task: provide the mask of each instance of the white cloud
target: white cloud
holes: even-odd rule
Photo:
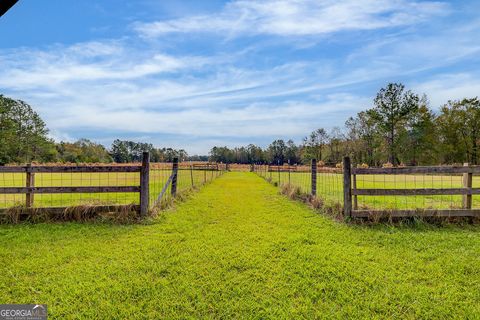
[[[350,30],[368,30],[409,25],[423,21],[432,16],[445,14],[449,9],[448,5],[443,2],[399,0],[346,0],[342,1],[330,0],[269,0],[263,1],[243,0],[229,2],[220,12],[209,15],[192,16],[173,20],[159,21],[148,23],[136,23],[133,28],[146,37],[155,37],[170,33],[183,33],[202,32],[233,36],[239,34],[263,34],[284,36],[307,35],[317,35]]]
[[[112,41],[97,41],[66,46],[57,45],[41,49],[29,48],[0,51],[0,93],[25,100],[41,113],[55,138],[72,140],[84,136],[109,144],[113,138],[141,138],[159,145],[185,148],[191,152],[206,153],[212,144],[233,144],[263,141],[279,137],[298,139],[317,127],[341,126],[346,118],[371,105],[372,95],[388,81],[402,81],[416,92],[428,94],[434,107],[451,100],[479,94],[480,86],[475,56],[480,50],[476,40],[478,30],[463,22],[461,27],[423,33],[400,32],[395,34],[358,37],[354,44],[340,43],[342,52],[323,52],[322,44],[316,44],[304,54],[297,46],[293,50],[281,39],[270,48],[270,37],[263,37],[245,49],[236,45],[210,48],[209,38],[204,38],[206,50],[197,50],[196,46],[175,48],[180,43],[163,38],[161,45],[154,41],[143,42],[137,38]],[[159,23],[159,35],[167,32],[202,31],[218,31],[228,36],[238,33],[249,33],[298,35],[327,33],[341,30],[379,28],[417,22],[445,11],[447,6],[437,2],[387,1],[296,1],[269,1],[265,2],[234,1],[216,16],[187,18]],[[277,51],[279,41],[286,52]],[[454,65],[466,61],[462,68]],[[457,71],[448,73],[446,67]],[[175,52],[192,52],[183,55]]]
[[[143,78],[149,76],[178,71],[187,68],[191,69],[201,67],[208,63],[208,59],[197,57],[185,57],[179,58],[161,53],[143,53],[137,50],[128,49],[127,45],[118,42],[114,44],[106,43],[92,42],[78,44],[68,47],[55,46],[45,51],[30,49],[11,50],[0,55],[0,60],[3,70],[0,74],[0,87],[23,89],[45,87],[55,87],[62,83],[73,82],[109,80],[125,80]]]
[[[173,57],[162,53],[162,66],[151,72],[136,72],[160,55],[157,51],[140,53],[127,49],[127,45],[119,42],[114,45],[93,43],[79,44],[69,47],[56,47],[52,50],[0,53],[3,60],[7,62],[0,72],[0,85],[14,96],[30,102],[46,121],[54,138],[73,140],[72,132],[104,135],[110,132],[120,132],[126,136],[157,135],[176,136],[181,141],[182,137],[191,136],[207,139],[226,137],[267,136],[301,136],[321,124],[330,126],[325,114],[362,107],[357,103],[364,98],[347,95],[323,95],[318,92],[322,85],[326,88],[334,88],[336,84],[344,85],[343,80],[337,80],[325,62],[316,64],[299,62],[294,62],[276,66],[266,70],[244,69],[233,66],[232,61],[218,57]],[[198,61],[208,66],[208,73],[193,76],[189,74],[203,67]],[[300,93],[306,94],[316,90],[316,98],[309,98],[307,94],[298,99],[290,96]],[[317,77],[314,82],[320,83],[312,89],[311,80],[306,74]],[[171,76],[165,69],[164,64],[176,76]],[[272,101],[268,99],[282,97],[281,101]],[[209,146],[204,146],[206,152]]]
[[[187,109],[169,112],[163,112],[159,110],[122,110],[114,113],[94,107],[80,106],[72,109],[67,113],[57,118],[56,129],[63,130],[80,126],[86,129],[95,129],[108,128],[112,130],[135,133],[189,135],[201,137],[281,136],[294,137],[303,135],[320,125],[328,127],[332,126],[325,117],[332,114],[358,111],[367,102],[366,98],[345,94],[326,96],[325,101],[308,103],[291,101],[276,104],[268,103],[255,103],[239,108],[228,108],[220,110],[206,109]],[[90,115],[94,113],[94,118]]]
[[[111,135],[116,131],[119,138],[146,136],[163,146],[167,145],[188,148],[195,136],[195,152],[208,152],[208,141],[254,141],[262,137],[299,138],[318,127],[341,126],[347,117],[371,105],[371,99],[368,95],[348,93],[354,86],[374,81],[384,84],[383,78],[409,73],[409,69],[402,70],[398,56],[379,61],[368,55],[368,50],[359,56],[364,63],[351,66],[351,62],[333,61],[296,61],[275,65],[267,69],[241,68],[236,64],[242,57],[227,59],[222,56],[173,56],[154,50],[140,52],[128,47],[128,43],[88,43],[43,50],[1,52],[0,86],[14,97],[21,98],[32,104],[46,121],[54,138],[72,140],[88,133],[89,137]],[[418,92],[426,92],[435,106],[440,99],[443,103],[449,98],[460,98],[480,91],[479,80],[466,73],[440,77],[434,81],[417,82],[413,89]]]
[[[436,108],[448,102],[448,100],[459,100],[466,98],[480,97],[480,77],[465,73],[456,73],[452,74],[442,74],[437,76],[433,79],[420,83],[415,84],[416,91],[427,94],[433,107]]]

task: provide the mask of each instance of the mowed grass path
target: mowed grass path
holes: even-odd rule
[[[52,318],[144,319],[149,318],[348,318],[477,318],[480,314],[480,227],[424,227],[352,226],[336,222],[313,211],[303,204],[289,200],[278,193],[278,189],[251,173],[227,173],[149,225],[80,224],[76,223],[0,226],[0,303],[47,303]]]

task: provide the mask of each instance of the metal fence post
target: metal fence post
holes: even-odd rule
[[[352,202],[351,179],[351,165],[350,158],[348,157],[344,157],[343,160],[343,174],[344,208],[344,216],[347,217],[351,217],[352,213]]]
[[[464,172],[462,181],[463,183],[463,187],[467,189],[471,189],[472,187],[473,174],[471,172],[467,173],[465,173]],[[464,194],[463,197],[463,208],[466,209],[471,209],[472,207],[472,195],[470,194]],[[468,167],[470,163],[464,163],[464,167]]]
[[[143,152],[142,163],[140,174],[140,212],[141,216],[145,216],[148,214],[149,206],[149,177],[150,159],[149,152]]]
[[[316,159],[312,159],[311,162],[311,192],[312,196],[316,196],[317,182],[317,163]]]
[[[35,176],[31,169],[32,166],[29,162],[26,167],[26,187],[34,187],[35,183],[34,182],[35,179],[34,178]],[[29,208],[33,206],[34,200],[34,194],[30,192],[27,192],[26,195],[26,207]]]
[[[178,167],[178,159],[176,156],[173,160],[172,169],[172,176],[171,189],[171,193],[172,197],[175,197],[177,192],[177,185]]]

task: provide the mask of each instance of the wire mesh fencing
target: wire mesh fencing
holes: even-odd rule
[[[116,188],[120,187],[138,187],[140,179],[139,173],[124,169],[132,166],[97,166],[34,166],[30,169],[37,172],[27,173],[26,167],[0,167],[0,208],[6,208],[19,206],[40,207],[64,207],[88,205],[116,205],[139,204],[139,196],[138,191],[121,192],[122,190],[126,191],[130,188]],[[27,192],[26,187],[34,188],[34,192]],[[106,170],[112,169],[108,172],[103,172],[102,167]],[[101,187],[103,192],[96,192]]]
[[[44,208],[56,208],[81,206],[140,205],[141,164],[134,164],[116,165],[108,164],[91,166],[87,165],[53,166],[42,165],[38,166],[18,166],[0,167],[0,210],[15,207]],[[202,164],[180,163],[176,175],[176,190],[180,193],[188,189],[200,187],[218,177],[225,171],[225,165],[221,165],[208,163]],[[171,187],[173,167],[173,163],[149,163],[148,177],[149,185],[148,195],[150,207],[163,197],[167,199],[172,197]]]
[[[328,206],[332,206],[339,207],[343,206],[343,197],[344,193],[343,188],[343,172],[341,168],[328,167],[318,166],[317,169],[317,197],[323,200]]]
[[[176,193],[180,194],[187,191],[198,188],[212,181],[222,175],[226,170],[225,165],[214,163],[196,163],[184,162],[178,163],[178,167],[175,171],[172,163],[151,163],[150,168],[150,204],[154,206],[160,204],[165,203],[172,200]],[[172,185],[174,182],[174,176],[176,176],[174,188]]]
[[[349,158],[345,157],[343,166],[335,167],[317,166],[314,160],[311,166],[282,166],[256,165],[254,171],[268,181],[284,189],[295,189],[299,194],[308,195],[310,200],[320,200],[320,205],[327,208],[334,208],[338,211],[344,212],[346,216],[354,215],[363,216],[374,214],[396,216],[480,216],[480,167],[476,166],[408,167],[384,168],[351,168]]]
[[[464,190],[469,188],[480,188],[480,175],[476,173],[472,173],[471,187],[465,186],[465,181],[464,174],[458,173],[446,173],[442,174],[432,173],[407,173],[403,174],[353,174],[353,189],[363,190],[368,189],[393,190],[391,195],[371,194],[373,195],[353,195],[353,208],[361,210],[422,210],[445,209],[461,209],[466,207],[464,201],[467,195],[459,194],[453,194],[458,190]],[[470,208],[475,209],[480,209],[480,196],[473,194],[469,196],[472,199]],[[402,190],[418,190],[417,193],[413,193],[406,195],[402,195]],[[451,194],[434,194],[445,192],[443,191],[454,190]],[[424,194],[428,192],[433,194]]]
[[[287,188],[291,192],[296,193],[300,196],[315,196],[315,198],[320,199],[324,206],[338,206],[342,204],[343,194],[343,174],[341,169],[321,166],[316,166],[316,173],[314,172],[316,179],[312,180],[312,166],[304,165],[285,165],[281,166],[269,165],[254,165],[254,172],[265,179],[269,182],[284,189]],[[312,187],[315,182],[316,188]]]

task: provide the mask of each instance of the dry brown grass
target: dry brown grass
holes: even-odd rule
[[[404,225],[426,224],[438,226],[445,226],[451,224],[460,225],[480,223],[480,218],[474,217],[448,217],[437,215],[429,216],[425,216],[426,209],[417,209],[415,213],[407,217],[397,217],[393,216],[393,209],[386,212],[380,212],[373,210],[370,211],[367,218],[353,218],[348,221],[351,223],[365,225],[385,224],[397,226]],[[368,210],[370,209],[365,207],[361,210]]]
[[[21,222],[39,223],[46,222],[62,222],[73,221],[82,222],[105,221],[109,221],[117,223],[131,223],[139,220],[139,215],[137,211],[137,205],[133,204],[109,206],[104,203],[98,201],[94,201],[80,205],[69,207],[62,210],[53,208],[27,208],[23,205],[19,205],[6,209],[0,216],[0,223],[9,224],[17,224]]]
[[[314,209],[319,210],[336,219],[343,219],[343,209],[340,203],[335,203],[325,202],[322,198],[313,196],[309,194],[302,193],[300,187],[294,185],[288,184],[283,184],[281,187],[281,193],[287,196],[293,200],[298,200],[308,204]]]
[[[100,215],[102,218],[111,221],[122,224],[131,223],[141,220],[134,204],[131,204],[129,205],[118,206],[114,211],[105,213]]]
[[[95,209],[98,204],[94,202],[90,203],[69,207],[65,209],[60,219],[63,221],[77,221],[81,222],[90,221],[99,215],[98,214]]]
[[[14,206],[7,209],[2,216],[1,222],[5,223],[16,224],[20,221],[20,218],[23,211],[24,206],[16,205],[18,206]]]

